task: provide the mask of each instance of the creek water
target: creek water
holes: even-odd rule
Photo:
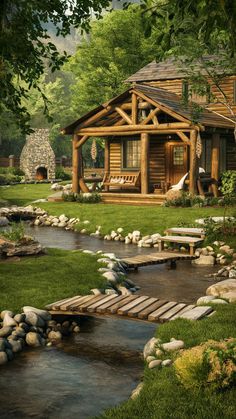
[[[106,408],[115,406],[128,398],[131,392],[136,386],[142,373],[143,367],[141,352],[146,342],[154,333],[156,325],[119,319],[101,319],[89,318],[82,320],[80,333],[65,339],[57,346],[48,348],[28,349],[17,355],[13,361],[1,367],[0,376],[0,418],[6,419],[31,418],[49,419],[60,418],[71,419],[75,417],[81,419],[87,418],[102,413]],[[144,295],[151,295],[170,300],[192,302],[199,296],[204,294],[206,288],[214,281],[204,276],[208,273],[213,272],[212,268],[202,269],[194,267],[188,262],[178,262],[176,270],[169,270],[166,265],[152,266],[141,269],[137,272],[130,272],[128,277],[141,287],[140,293]],[[140,253],[150,253],[154,249],[144,249],[116,242],[109,242],[57,228],[33,227],[26,225],[26,232],[34,237],[47,247],[69,249],[89,249],[94,251],[101,250],[108,252],[113,252],[119,257]]]

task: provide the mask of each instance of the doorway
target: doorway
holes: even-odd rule
[[[188,169],[188,147],[186,144],[174,142],[168,143],[167,144],[167,176],[168,182],[172,185],[178,183],[181,178],[187,173]]]

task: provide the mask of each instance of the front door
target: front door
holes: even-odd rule
[[[168,147],[167,152],[168,157],[167,164],[167,178],[171,185],[178,183],[181,178],[186,174],[188,170],[187,157],[187,145],[182,143],[168,143],[167,146]]]

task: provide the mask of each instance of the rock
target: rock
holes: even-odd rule
[[[236,291],[229,291],[229,292],[221,294],[221,297],[226,299],[231,303],[232,303],[236,302]]]
[[[161,365],[162,363],[162,361],[158,359],[159,360],[154,360],[149,363],[148,367],[151,369],[155,368]]]
[[[163,367],[168,366],[170,366],[172,364],[172,360],[171,359],[167,359],[163,361],[162,360],[162,365]]]
[[[108,295],[115,295],[116,294],[117,296],[117,292],[112,288],[108,288],[106,289],[105,290],[105,294]]]
[[[213,304],[228,304],[228,302],[222,299],[216,298],[215,298],[210,302]]]
[[[44,310],[29,306],[24,306],[23,308],[23,312],[26,314],[30,312],[32,312],[36,314],[42,318],[43,320],[48,321],[52,319],[51,315],[48,311]]]
[[[14,331],[13,330],[12,335],[19,337],[20,337],[24,338],[26,334],[25,330],[24,329],[20,327],[16,327]]]
[[[208,295],[212,295],[216,297],[222,297],[223,295],[224,294],[230,292],[236,292],[236,280],[234,279],[226,279],[228,280],[220,281],[219,283],[211,285],[211,286],[207,288],[206,293]]]
[[[120,290],[121,295],[123,295],[127,296],[132,295],[132,292],[125,287],[119,285],[118,288],[119,292]]]
[[[205,304],[207,304],[216,298],[213,296],[203,296],[199,298],[196,303],[198,305]]]
[[[2,351],[0,351],[0,365],[3,365],[7,363],[8,362],[8,358],[6,352]]]
[[[25,314],[23,313],[19,314],[16,314],[14,317],[14,319],[18,324],[25,321]]]
[[[11,347],[11,349],[13,353],[17,353],[21,351],[22,351],[23,346],[22,345],[21,341],[19,340],[9,340]]]
[[[163,351],[162,350],[158,348],[155,353],[156,353],[156,356],[159,357],[163,355]]]
[[[41,338],[39,334],[35,332],[29,332],[28,334],[27,332],[26,338],[26,342],[28,346],[33,347],[37,347],[41,346]]]
[[[87,232],[87,230],[85,229],[83,229],[79,232],[82,234],[86,234]]]
[[[214,251],[213,247],[209,246],[206,247],[206,248],[208,252],[210,252]]]
[[[11,311],[7,310],[3,310],[1,313],[1,319],[4,319],[5,314],[7,314],[11,317],[15,316],[13,315],[15,314]]]
[[[0,227],[4,227],[8,225],[9,223],[9,222],[8,218],[4,216],[0,216]]]
[[[146,362],[149,363],[157,358],[154,357],[156,356],[150,356],[152,355],[148,356],[146,359]]]
[[[104,277],[109,281],[113,282],[117,282],[118,276],[115,272],[111,271],[107,271],[109,272],[105,272],[101,275]]]
[[[137,387],[132,391],[130,398],[133,400],[135,400],[139,395],[144,385],[144,383],[142,382],[140,383],[139,383]]]
[[[80,327],[78,325],[74,327],[73,330],[74,333],[79,333],[80,331]]]
[[[15,320],[8,314],[10,313],[6,313],[4,316],[3,323],[3,327],[12,327],[17,326],[17,324]]]
[[[215,259],[214,257],[209,255],[205,255],[201,254],[199,258],[192,261],[192,264],[197,265],[209,266],[213,266],[215,263]]]
[[[7,355],[8,361],[12,361],[14,359],[14,355],[12,350],[8,348],[7,347],[5,351]]]
[[[185,346],[183,341],[181,340],[176,340],[162,344],[162,347],[164,351],[174,352],[174,351],[184,348],[184,346]]]
[[[100,290],[96,288],[90,290],[95,296],[100,295],[102,294]]]
[[[234,253],[233,249],[231,249],[229,245],[224,245],[220,247],[220,251],[225,253],[231,255]]]
[[[123,231],[123,227],[122,229],[121,227],[117,229],[117,231],[120,235]]]
[[[4,351],[6,347],[6,340],[4,338],[0,338],[0,351]]]
[[[25,322],[29,324],[36,327],[44,327],[45,323],[45,321],[39,316],[34,312],[32,311],[30,311],[26,313],[26,317]]]
[[[236,280],[236,269],[231,269],[229,272],[229,278],[235,278]]]
[[[157,344],[161,343],[159,342],[161,341],[157,338],[153,337],[145,344],[143,352],[143,356],[145,360],[146,360],[148,356],[156,354],[155,353]]]
[[[62,339],[62,335],[60,331],[51,331],[50,333],[49,331],[48,338],[49,340],[53,342],[60,341]]]

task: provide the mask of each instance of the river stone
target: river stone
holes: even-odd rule
[[[8,358],[6,352],[2,351],[0,351],[0,365],[3,365],[7,363],[8,362]]]
[[[9,340],[10,345],[11,343],[11,348],[13,353],[17,353],[21,351],[22,351],[22,344],[20,340],[11,340],[13,339]]]
[[[13,315],[15,314],[11,311],[7,310],[3,310],[1,313],[1,319],[4,319],[5,314],[7,314],[11,317],[15,316]]]
[[[171,352],[184,348],[184,346],[185,346],[183,341],[181,340],[173,340],[173,341],[162,344],[162,347],[164,351],[168,351]]]
[[[48,335],[48,339],[51,341],[58,341],[62,339],[62,335],[60,331],[51,331]]]
[[[223,293],[221,296],[221,297],[226,299],[231,303],[232,303],[236,302],[236,291],[229,291],[231,292]]]
[[[142,382],[140,383],[139,383],[137,387],[132,391],[130,398],[133,400],[135,400],[139,395],[144,385],[144,383]]]
[[[26,334],[26,341],[27,345],[33,347],[37,347],[41,346],[41,338],[39,334],[35,332],[30,332]]]
[[[152,355],[148,356],[146,359],[146,362],[149,363],[154,360],[156,360],[156,357],[154,356],[150,356]]]
[[[197,265],[209,266],[213,266],[215,263],[215,258],[213,256],[209,255],[205,255],[201,254],[199,258],[192,261],[192,264]]]
[[[12,336],[13,335],[24,338],[26,334],[25,330],[24,329],[20,327],[16,327],[16,329],[12,332]]]
[[[158,359],[159,360],[154,360],[149,363],[148,367],[151,369],[155,368],[161,365],[162,363],[162,361]]]
[[[14,355],[12,350],[8,348],[7,347],[5,351],[7,355],[8,361],[12,361],[14,359]]]
[[[118,277],[115,272],[111,271],[107,271],[109,272],[105,272],[101,275],[104,277],[109,281],[114,282],[116,282],[118,278]]]
[[[26,315],[28,312],[32,312],[36,314],[42,318],[43,320],[47,321],[51,320],[51,315],[48,311],[44,310],[29,306],[25,306],[24,305],[23,310]]]
[[[18,324],[24,322],[25,318],[25,314],[23,313],[19,314],[16,314],[14,317],[14,319]]]
[[[166,367],[164,366],[170,366],[172,364],[172,360],[171,359],[167,359],[163,361],[162,362],[162,366]]]
[[[74,327],[73,330],[74,333],[79,333],[80,331],[80,327],[78,325]]]
[[[229,278],[236,278],[236,269],[230,269],[229,274]]]
[[[225,280],[220,282],[216,284],[214,284],[207,288],[206,293],[208,295],[212,295],[216,297],[220,296],[220,297],[224,294],[230,292],[236,292],[236,280],[234,279],[227,279]]]
[[[30,311],[26,313],[26,317],[25,321],[30,325],[36,327],[44,327],[45,323],[43,319],[34,312]]]
[[[6,347],[6,342],[4,338],[0,338],[0,351],[4,351]]]
[[[213,304],[228,304],[228,302],[223,299],[218,298],[214,298],[211,302]]]
[[[10,316],[7,312],[4,316],[3,323],[3,327],[12,327],[17,326],[17,324],[15,320],[11,317]]]
[[[143,356],[145,360],[146,360],[148,356],[156,354],[155,353],[156,347],[160,342],[161,341],[157,338],[153,337],[145,344],[143,352]]]
[[[4,216],[0,216],[0,227],[3,227],[8,225],[9,223],[9,222],[8,218]]]
[[[199,298],[196,303],[198,305],[205,304],[207,304],[216,298],[213,296],[203,296]]]

